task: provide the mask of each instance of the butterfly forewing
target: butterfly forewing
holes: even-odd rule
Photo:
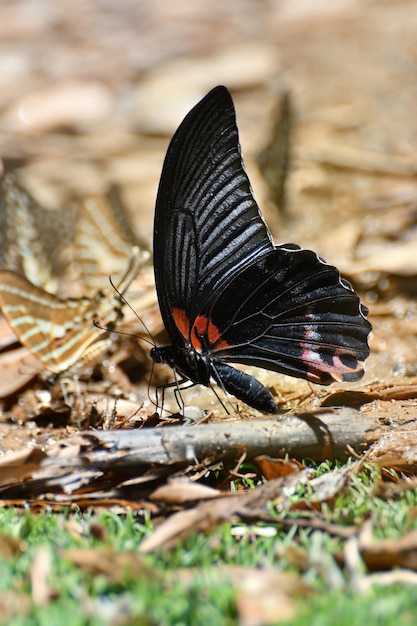
[[[170,334],[175,335],[177,331],[172,319],[172,308],[184,309],[189,318],[195,317],[210,295],[221,288],[250,257],[272,248],[272,241],[252,194],[249,181],[242,164],[233,104],[229,92],[224,88],[220,87],[215,89],[189,113],[173,137],[164,162],[156,204],[154,238],[154,261],[156,281],[163,319]]]
[[[138,248],[138,242],[128,222],[126,212],[121,202],[117,188],[113,186],[105,197],[97,196],[89,197],[82,201],[79,207],[75,235],[75,253],[83,283],[87,289],[98,289],[106,285],[110,274],[116,282],[124,272],[131,256],[133,248]]]
[[[0,268],[12,270],[27,277],[31,282],[51,292],[57,290],[58,281],[66,272],[69,262],[65,255],[67,248],[71,243],[73,232],[73,217],[70,211],[55,211],[44,208],[18,183],[14,174],[8,173],[1,179],[0,188],[0,207],[2,230],[2,236],[0,248]]]

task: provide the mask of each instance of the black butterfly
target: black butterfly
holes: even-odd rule
[[[363,376],[363,361],[370,355],[367,340],[372,326],[365,318],[367,312],[349,283],[342,279],[337,269],[321,260],[315,253],[292,244],[275,245],[252,194],[250,183],[242,162],[233,102],[227,88],[220,86],[214,89],[189,112],[171,140],[164,163],[157,197],[154,227],[154,262],[156,286],[162,317],[173,345],[152,349],[151,354],[154,361],[168,363],[183,379],[209,386],[212,378],[225,390],[256,409],[271,413],[278,412],[278,408],[268,390],[252,376],[236,369],[225,362],[234,362],[261,367],[322,384],[338,381],[355,381]]]

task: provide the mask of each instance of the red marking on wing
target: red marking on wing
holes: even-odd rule
[[[303,349],[301,360],[307,368],[307,376],[309,381],[316,383],[321,383],[323,374],[326,373],[330,374],[334,380],[340,382],[343,380],[343,376],[321,358],[319,352],[319,347],[316,349],[310,345],[300,344]]]
[[[179,330],[185,339],[189,339],[194,349],[199,352],[203,352],[203,345],[202,338],[205,336],[209,345],[219,349],[228,349],[230,346],[222,337],[220,330],[210,319],[203,315],[197,316],[190,331],[190,324],[189,319],[184,309],[174,308],[172,312],[173,318]]]
[[[192,344],[195,350],[202,352],[202,345],[201,336],[206,333],[207,329],[207,325],[208,319],[204,316],[201,315],[196,318],[192,328],[191,339]]]
[[[346,356],[350,353],[353,358],[355,354],[337,347],[334,347],[331,359],[331,363],[326,362],[322,357],[320,353],[321,347],[317,341],[320,337],[318,331],[306,325],[304,332],[306,343],[299,343],[303,351],[301,358],[307,368],[307,376],[310,381],[319,383],[323,382],[323,374],[329,374],[334,381],[341,382],[345,380],[345,376],[353,373],[358,372],[362,369],[362,364],[356,360],[356,367],[349,366],[344,363],[341,357]]]
[[[202,347],[201,337],[205,335],[207,339],[207,343],[217,349],[225,349],[231,346],[223,339],[220,331],[216,325],[208,318],[205,316],[201,315],[196,318],[193,327],[192,341],[194,348],[201,351]]]
[[[189,336],[190,323],[187,315],[184,309],[177,308],[172,309],[172,314],[174,321],[180,331],[186,340]]]
[[[224,339],[223,339],[220,331],[217,326],[216,327],[210,319],[207,328],[207,334],[210,344],[215,345],[215,349],[226,349],[230,347],[230,344]]]

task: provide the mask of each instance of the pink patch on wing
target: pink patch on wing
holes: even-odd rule
[[[343,382],[345,378],[343,373],[351,374],[362,369],[361,363],[357,362],[355,368],[346,365],[341,359],[342,355],[355,357],[354,352],[335,346],[333,349],[333,353],[330,364],[320,356],[320,351],[323,351],[323,345],[315,343],[322,338],[319,333],[306,325],[305,330],[305,338],[308,343],[299,343],[302,350],[301,359],[306,367],[308,379],[313,382],[323,383],[323,374],[328,374],[335,382]]]

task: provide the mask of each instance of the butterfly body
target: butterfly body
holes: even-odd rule
[[[254,199],[241,157],[233,102],[225,87],[216,87],[186,117],[172,139],[164,163],[156,204],[154,232],[154,257],[155,279],[162,317],[172,344],[152,351],[154,360],[167,362],[184,378],[207,386],[213,378],[227,391],[254,408],[271,413],[277,412],[278,408],[268,390],[255,378],[233,367],[229,363],[252,365],[302,378],[321,384],[345,380],[356,380],[363,375],[363,362],[369,354],[367,339],[371,328],[357,295],[334,267],[324,262],[313,252],[292,244],[275,245]]]

